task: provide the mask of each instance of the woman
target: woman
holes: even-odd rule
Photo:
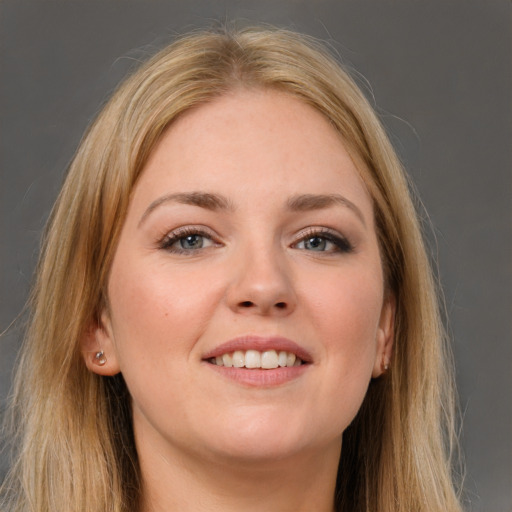
[[[19,455],[5,487],[7,510],[40,511],[274,510],[279,511],[460,511],[450,475],[450,452],[453,445],[452,390],[434,284],[405,177],[380,124],[360,91],[329,55],[312,40],[287,31],[250,29],[231,34],[203,32],[187,36],[160,52],[122,85],[88,131],[74,160],[50,220],[32,299],[33,315],[17,375],[12,423],[18,426]]]

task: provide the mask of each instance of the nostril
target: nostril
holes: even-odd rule
[[[270,313],[271,310],[288,310],[289,306],[288,302],[284,301],[275,302],[275,303],[270,302],[266,303],[265,301],[260,304],[257,300],[256,302],[248,300],[244,301],[237,302],[237,307],[241,310],[252,310]]]

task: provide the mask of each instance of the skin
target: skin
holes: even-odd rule
[[[291,96],[276,91],[238,90],[184,115],[167,130],[153,152],[135,188],[113,262],[108,285],[109,304],[100,324],[84,337],[82,348],[87,367],[100,375],[123,374],[132,397],[134,429],[144,484],[143,511],[229,510],[264,511],[332,511],[335,481],[342,433],[357,413],[372,377],[376,379],[391,356],[394,308],[393,299],[386,298],[379,249],[374,225],[372,201],[339,135],[317,111]],[[248,384],[228,377],[204,359],[206,354],[228,340],[247,335],[287,337],[308,352],[310,360],[297,376],[278,385]],[[169,194],[188,194],[192,192],[222,197],[222,206],[187,204]],[[330,202],[290,209],[290,201],[304,195],[328,195],[336,193],[344,199]],[[99,348],[105,352],[107,363],[100,367],[93,355]],[[203,248],[190,248],[190,240]]]

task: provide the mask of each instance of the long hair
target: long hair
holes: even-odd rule
[[[372,198],[386,284],[396,299],[394,354],[388,375],[372,381],[360,411],[344,434],[335,499],[339,512],[460,512],[452,480],[450,457],[454,442],[453,397],[450,361],[438,306],[438,294],[422,238],[418,217],[401,164],[368,101],[352,80],[327,51],[313,39],[284,30],[252,28],[234,32],[201,31],[185,36],[154,56],[120,86],[86,134],[73,161],[47,227],[30,304],[32,316],[21,353],[11,410],[16,432],[17,453],[9,476],[4,484],[4,507],[11,512],[81,512],[125,512],[136,510],[141,491],[141,480],[131,423],[130,399],[122,377],[101,377],[86,370],[78,343],[105,305],[108,274],[133,189],[151,151],[165,129],[183,113],[237,88],[274,88],[298,98],[322,113],[340,134]]]

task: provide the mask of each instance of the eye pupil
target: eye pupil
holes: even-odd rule
[[[197,234],[194,234],[186,236],[180,240],[180,245],[182,249],[197,249],[202,247],[203,245],[203,237]]]
[[[305,241],[305,248],[308,249],[319,251],[325,250],[326,246],[326,239],[321,237],[315,236],[316,237],[312,237]]]

